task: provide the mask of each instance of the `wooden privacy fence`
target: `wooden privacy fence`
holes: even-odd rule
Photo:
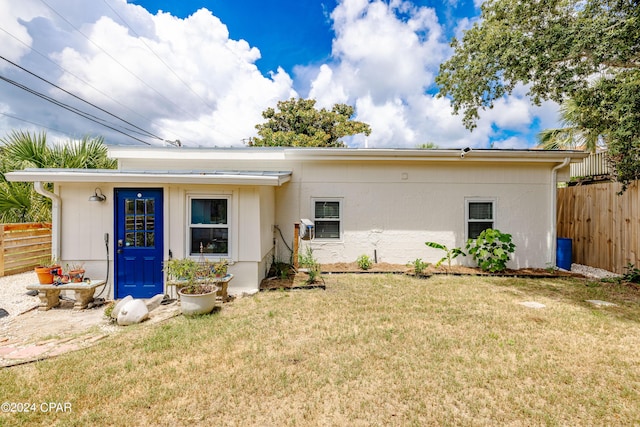
[[[612,171],[606,156],[606,152],[599,152],[597,153],[591,153],[588,157],[584,158],[582,162],[578,163],[570,163],[570,177],[585,177],[604,176],[609,175]]]
[[[14,274],[31,270],[44,258],[51,259],[51,223],[21,223],[19,224],[0,224],[0,276]]]
[[[571,238],[573,245],[572,258],[573,262],[603,269],[623,274],[629,262],[640,268],[640,240],[638,234],[640,230],[640,190],[637,182],[629,186],[626,192],[621,195],[616,195],[621,189],[621,184],[614,182],[581,185],[558,189],[557,197],[558,201],[557,236]]]

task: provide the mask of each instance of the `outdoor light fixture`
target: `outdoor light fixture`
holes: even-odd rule
[[[103,194],[100,188],[96,188],[94,191],[94,195],[90,196],[88,200],[92,202],[103,202],[106,200],[106,196],[104,195]],[[97,193],[100,192],[100,194]]]

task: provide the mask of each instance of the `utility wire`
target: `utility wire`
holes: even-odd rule
[[[216,109],[208,104],[206,100],[202,97],[186,82],[176,73],[172,67],[159,56],[129,24],[106,0],[102,0],[105,4],[129,29],[148,50],[170,71],[187,89],[202,101],[204,105],[212,110]]]
[[[150,143],[129,134],[111,125],[104,123],[104,120],[64,103],[51,97],[5,77],[0,74],[0,79],[21,89],[56,105],[71,112],[96,123],[143,143],[147,145],[151,145]]]
[[[213,128],[191,113],[185,110],[168,98],[163,95],[157,90],[151,86],[121,63],[114,57],[75,26],[54,8],[44,0],[39,0],[54,13],[80,34],[92,44],[119,65],[132,76],[134,77],[143,84],[182,112],[190,116],[197,121],[205,125],[211,129],[227,137],[230,135],[226,135],[218,130]]]
[[[77,79],[79,81],[90,87],[99,93],[130,112],[149,122],[153,121],[150,118],[142,115],[137,111],[130,108],[108,94],[102,91],[91,84],[77,75],[58,64],[46,55],[34,48],[17,37],[9,32],[5,28],[0,27],[0,31],[2,31],[9,36],[37,54],[42,58],[53,64],[61,70]]]
[[[27,73],[45,82],[67,94],[109,115],[137,129],[142,132],[138,132],[132,129],[124,128],[130,131],[145,136],[157,139],[164,142],[164,139],[150,132],[145,130],[126,120],[84,99],[49,81],[29,70],[0,55],[0,59],[1,59],[9,63]]]
[[[73,136],[67,132],[63,131],[59,129],[52,128],[43,124],[24,119],[21,118],[13,115],[1,112],[0,111],[0,115],[2,115],[12,119],[28,123],[33,125],[51,130],[68,136],[73,138]]]

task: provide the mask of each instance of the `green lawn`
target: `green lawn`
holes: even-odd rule
[[[257,425],[261,426],[306,425],[341,426],[404,425],[631,425],[640,423],[640,291],[621,284],[577,280],[439,276],[424,280],[395,275],[335,275],[326,277],[327,290],[266,292],[228,304],[217,314],[198,318],[179,317],[158,325],[138,325],[108,339],[94,347],[54,359],[0,371],[0,396],[2,401],[29,402],[70,402],[71,412],[1,413],[0,425]],[[585,299],[601,299],[616,303],[618,307],[596,308]],[[530,309],[517,304],[523,301],[536,301],[547,305],[542,309]]]

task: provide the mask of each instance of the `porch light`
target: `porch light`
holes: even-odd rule
[[[102,192],[100,188],[96,188],[94,191],[94,195],[90,196],[88,200],[92,202],[104,202],[106,199],[106,197]],[[97,193],[100,192],[100,194]]]

